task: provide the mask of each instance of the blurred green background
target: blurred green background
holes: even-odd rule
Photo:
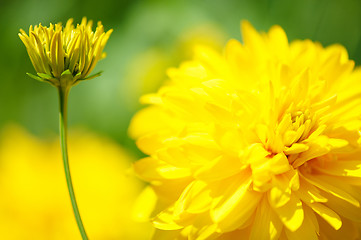
[[[0,48],[0,129],[10,123],[18,123],[34,134],[42,137],[58,135],[58,103],[56,89],[47,84],[35,81],[27,76],[26,72],[35,73],[25,49],[17,34],[21,27],[27,32],[29,25],[63,22],[72,17],[77,24],[84,15],[96,22],[101,20],[106,30],[113,27],[114,31],[105,49],[107,58],[99,62],[94,72],[104,70],[103,75],[95,80],[83,83],[73,88],[70,95],[69,110],[69,126],[81,126],[111,138],[139,155],[134,144],[127,136],[127,128],[132,115],[141,107],[138,102],[140,95],[157,90],[162,80],[166,79],[165,68],[177,65],[184,59],[191,58],[191,44],[199,42],[221,48],[229,38],[241,39],[239,23],[241,19],[247,19],[259,30],[267,31],[271,25],[278,24],[284,28],[290,40],[308,38],[320,42],[325,46],[334,43],[340,43],[347,47],[351,59],[355,60],[357,65],[361,65],[361,0],[298,0],[294,1],[284,0],[205,0],[201,1],[169,0],[142,1],[138,0],[56,0],[0,0],[0,23],[1,27]]]

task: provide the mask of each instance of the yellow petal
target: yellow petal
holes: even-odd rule
[[[272,186],[271,190],[269,190],[268,194],[268,198],[271,206],[274,208],[278,208],[283,206],[290,200],[291,194],[291,189],[289,185],[289,179],[282,175],[278,175],[280,176],[274,176],[273,180],[272,181]]]
[[[287,172],[285,174],[289,180],[289,185],[292,190],[293,191],[297,191],[300,187],[300,180],[299,173],[298,171],[293,169],[294,168],[289,168],[291,169]]]
[[[242,166],[241,162],[239,158],[232,157],[230,156],[222,155],[204,166],[200,168],[194,173],[194,177],[201,180],[209,181],[213,181],[218,180],[229,177],[241,171],[242,167]]]
[[[285,133],[283,138],[284,144],[285,146],[289,146],[293,144],[296,140],[296,139],[298,136],[297,132],[292,130],[288,130],[290,131],[286,131],[286,133]]]
[[[219,228],[223,231],[230,231],[242,227],[253,214],[262,195],[256,192],[249,190],[251,182],[250,175],[240,174],[233,177],[229,178],[229,180],[220,182],[218,188],[217,200],[216,204],[211,211],[211,216],[213,221],[217,223]]]
[[[163,230],[176,230],[181,229],[184,227],[175,223],[173,219],[173,216],[169,210],[166,210],[157,215],[157,217],[153,220],[153,224],[155,228]]]
[[[187,177],[191,175],[190,170],[186,168],[178,168],[150,157],[148,157],[140,160],[135,163],[134,163],[133,167],[135,171],[141,178],[149,181],[165,179],[172,179],[183,178]]]
[[[174,131],[179,128],[183,127],[184,124],[181,123],[168,114],[160,107],[153,106],[140,110],[132,119],[129,128],[129,135],[133,138],[139,138],[139,137],[152,132],[167,129],[167,132],[171,132],[174,128]]]
[[[274,174],[280,174],[288,171],[289,169],[290,171],[291,166],[290,166],[287,158],[283,152],[281,152],[272,157],[269,161],[270,167],[270,171]]]
[[[175,205],[174,212],[175,215],[179,214],[184,211],[186,211],[190,213],[200,213],[206,211],[210,206],[212,201],[212,197],[210,195],[210,188],[207,188],[208,185],[204,182],[200,181],[193,181],[183,192],[179,199],[177,201]]]
[[[308,203],[323,202],[327,202],[328,199],[321,194],[320,193],[320,192],[316,187],[305,180],[301,177],[300,180],[300,188],[295,192],[298,197],[304,202]]]
[[[241,89],[251,89],[253,85],[254,85],[256,81],[252,82],[247,80],[253,75],[250,69],[254,69],[257,67],[252,63],[253,58],[250,58],[248,49],[244,46],[238,41],[234,39],[228,40],[225,50],[225,57],[229,66],[233,74],[230,76],[230,80],[235,77],[233,75],[237,76],[235,80],[238,85],[243,87]]]
[[[191,133],[193,134],[189,134],[183,138],[181,139],[188,143],[194,145],[199,146],[204,148],[217,149],[218,147],[211,135],[207,133]]]
[[[149,221],[150,217],[155,208],[156,203],[158,198],[153,190],[150,186],[148,186],[144,188],[144,189],[139,195],[134,204],[132,214],[132,218],[136,221]]]
[[[217,220],[217,224],[219,229],[223,232],[232,231],[238,228],[242,228],[248,225],[250,219],[254,213],[257,206],[261,198],[261,194],[254,191],[247,190],[241,197],[241,199],[236,206],[232,208],[235,211],[230,213],[223,209],[217,209],[216,216],[214,217],[222,217]],[[223,210],[225,213],[219,212]]]
[[[216,127],[215,130],[214,138],[217,143],[223,151],[228,153],[230,155],[237,157],[240,155],[240,146],[243,146],[247,144],[244,141],[244,137],[241,132],[235,129],[226,130],[222,129]]]
[[[256,240],[267,239],[274,240],[279,239],[283,226],[281,221],[269,205],[265,197],[264,197],[262,201],[260,202],[258,207],[256,213],[249,240]]]
[[[211,239],[217,239],[218,235],[219,236],[223,234],[219,232],[217,232],[217,224],[216,224],[212,221],[208,212],[199,215],[192,221],[192,225],[188,226],[189,227],[188,232],[183,235],[189,238],[188,239],[206,240]]]
[[[287,36],[283,29],[279,26],[277,25],[275,25],[271,27],[268,33],[269,38],[270,42],[270,46],[272,46],[272,50],[283,60],[285,61],[287,57],[288,53],[289,46]]]
[[[257,125],[255,130],[258,137],[261,142],[265,145],[267,141],[267,135],[268,129],[266,125],[262,124],[259,124]]]
[[[233,114],[227,109],[215,103],[207,102],[205,106],[205,108],[211,115],[214,119],[214,121],[218,122],[222,124],[232,125],[234,124],[236,120]]]
[[[305,207],[304,208],[304,214],[305,214],[303,223],[302,224],[296,231],[291,231],[286,228],[285,231],[288,240],[306,240],[304,239],[311,240],[318,240],[318,236],[317,232],[318,226],[316,227],[313,220],[311,220],[315,218],[314,214],[309,208]]]
[[[274,210],[277,214],[283,223],[289,230],[294,232],[295,231],[301,226],[304,219],[304,212],[303,210],[302,203],[298,197],[293,194],[292,194],[289,201],[283,206],[278,208],[274,208]]]
[[[357,207],[361,206],[360,205],[359,201],[356,200],[356,199],[346,192],[342,190],[342,186],[337,187],[337,185],[340,185],[340,183],[334,182],[331,178],[327,178],[327,176],[321,175],[314,176],[310,175],[303,175],[305,180],[324,191],[329,193],[339,198],[352,204]]]
[[[260,57],[265,56],[265,53],[269,51],[266,50],[264,39],[261,36],[253,27],[248,21],[243,20],[241,23],[241,27],[242,37],[245,47],[249,48],[256,56],[262,58]]]
[[[212,225],[203,227],[204,228],[200,229],[201,230],[196,233],[198,234],[194,236],[194,239],[201,240],[215,239],[221,235],[222,235],[222,233],[216,232],[217,228],[217,225],[215,224]]]
[[[191,91],[170,88],[162,94],[162,99],[164,106],[175,114],[183,118],[188,119],[202,119],[207,122],[208,118],[208,114],[205,114],[204,109],[198,104],[193,103],[199,101],[195,96],[191,95]],[[188,106],[192,106],[191,108]]]
[[[286,150],[285,148],[284,153],[288,155],[293,154],[300,153],[308,150],[310,148],[307,145],[298,143],[295,143],[290,146],[292,147],[287,148],[286,146]]]
[[[202,82],[207,76],[207,72],[204,66],[199,63],[200,62],[193,61],[189,61],[187,62],[183,62],[178,69],[176,68],[172,68],[168,69],[167,74],[171,79],[177,83],[185,84],[186,86],[193,82]]]
[[[314,140],[310,141],[312,142],[307,143],[307,146],[310,148],[306,151],[301,153],[299,157],[292,164],[294,168],[297,168],[303,164],[307,161],[314,158],[318,157],[327,153],[331,150],[329,146],[328,145],[328,137],[322,135]]]
[[[156,153],[157,158],[162,161],[166,162],[176,167],[183,168],[191,167],[190,166],[190,160],[187,156],[185,151],[181,147],[177,146],[173,147],[163,148],[157,150]]]
[[[163,147],[164,135],[159,132],[155,132],[157,133],[151,133],[143,136],[139,138],[136,142],[137,147],[146,154],[151,155],[155,153]]]
[[[172,179],[166,179],[153,181],[151,182],[153,190],[157,195],[160,200],[161,201],[168,204],[174,203],[177,200],[184,190],[194,179],[190,177],[186,178]],[[173,189],[170,192],[169,189]]]
[[[320,233],[320,239],[336,240],[345,239],[360,239],[360,233],[357,228],[357,225],[353,222],[345,218],[341,218],[342,222],[342,225],[340,229],[336,230],[325,221],[321,218],[319,216],[318,221],[320,225],[321,232]]]
[[[221,54],[220,54],[216,51],[215,50],[208,47],[197,45],[199,46],[195,46],[195,50],[194,57],[201,62],[206,66],[207,66],[208,73],[211,72],[214,74],[221,75],[226,74],[226,73],[228,69],[225,61]]]
[[[315,163],[314,168],[317,169],[317,170],[327,174],[337,176],[341,176],[354,177],[361,178],[361,161],[328,161],[330,162],[326,162],[321,166],[317,166]]]
[[[327,222],[336,230],[337,230],[341,227],[342,223],[342,222],[339,216],[333,211],[331,209],[320,203],[307,203],[308,206],[321,217]]]
[[[224,80],[218,79],[211,79],[213,80],[209,80],[202,83],[205,87],[204,89],[211,99],[211,101],[218,104],[226,109],[230,109],[232,102],[232,95],[234,91],[234,88]]]
[[[156,228],[152,236],[151,240],[169,239],[179,240],[183,240],[184,239],[181,235],[181,231],[179,230],[168,231],[157,229]]]
[[[361,218],[361,209],[339,198],[332,195],[333,194],[324,193],[328,200],[325,204],[327,206],[331,209],[333,210],[340,215],[341,215],[356,222],[360,222]],[[352,195],[360,201],[361,199],[361,191],[360,187],[350,187],[350,189],[347,188],[343,190],[347,190],[348,192],[352,192]]]

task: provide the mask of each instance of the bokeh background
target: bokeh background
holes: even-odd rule
[[[126,227],[115,215],[100,214],[104,201],[127,222],[131,221],[131,211],[126,211],[141,190],[143,184],[136,180],[128,169],[132,161],[143,156],[136,148],[133,140],[128,137],[127,130],[132,115],[141,108],[138,99],[144,93],[154,92],[166,78],[166,69],[192,57],[193,46],[197,44],[209,45],[221,51],[228,38],[241,39],[240,20],[247,19],[259,30],[267,31],[273,24],[279,24],[284,28],[290,40],[306,38],[321,42],[325,46],[335,43],[343,44],[357,65],[361,65],[361,0],[225,0],[221,1],[213,0],[192,1],[182,0],[88,0],[0,0],[0,129],[1,133],[0,148],[0,199],[6,199],[0,206],[0,226],[7,221],[7,228],[14,232],[24,226],[23,231],[38,237],[29,239],[64,239],[65,223],[75,224],[59,213],[59,204],[71,215],[70,205],[65,197],[63,203],[45,204],[59,198],[66,187],[61,174],[48,174],[63,166],[55,162],[62,161],[54,143],[58,134],[58,102],[56,89],[27,77],[26,72],[35,73],[22,43],[17,35],[21,27],[27,32],[30,25],[64,22],[71,17],[78,23],[84,15],[96,22],[101,20],[106,30],[113,28],[113,33],[105,49],[107,58],[99,62],[94,72],[104,70],[103,76],[72,88],[69,101],[69,125],[76,141],[71,141],[74,156],[70,155],[70,162],[74,161],[74,172],[81,172],[79,179],[86,179],[78,188],[87,189],[84,193],[79,193],[82,202],[89,207],[82,210],[89,220],[89,226],[95,226],[98,218],[100,223],[96,239],[144,239],[151,235],[147,224],[133,225],[127,233],[115,230]],[[49,229],[48,219],[55,219],[52,227],[44,238],[37,234],[43,229]],[[6,235],[1,229],[0,239],[26,239],[16,235]],[[108,172],[103,166],[119,170],[119,176],[115,170],[110,174],[99,174],[100,169]],[[110,225],[115,234],[106,235],[101,232],[112,232],[104,225]],[[103,198],[93,197],[103,189]],[[109,151],[120,151],[116,153],[109,156]],[[84,167],[75,167],[79,163],[83,163]],[[67,239],[76,239],[80,236],[76,235]],[[109,145],[118,150],[109,150]],[[61,221],[62,227],[57,226]]]

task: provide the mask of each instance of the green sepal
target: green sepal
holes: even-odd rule
[[[37,75],[43,79],[52,80],[53,78],[53,77],[48,75],[48,74],[41,73],[37,73]]]
[[[81,76],[81,72],[77,73],[74,77],[74,82],[76,82]]]
[[[97,73],[83,79],[81,79],[81,81],[85,80],[89,80],[99,76],[104,72],[102,71],[101,71]]]
[[[62,72],[59,80],[60,82],[60,86],[64,87],[68,86],[66,87],[70,87],[72,86],[74,82],[74,78],[72,74],[68,68],[67,70],[66,70]]]
[[[66,71],[65,69],[65,71],[61,73],[61,76],[69,75],[73,75],[72,74],[68,68]]]
[[[37,76],[30,73],[26,73],[28,76],[32,78],[41,82],[48,82],[42,78]]]

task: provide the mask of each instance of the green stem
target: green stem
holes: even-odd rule
[[[61,145],[64,168],[67,184],[70,197],[73,210],[79,230],[83,240],[88,240],[88,238],[83,225],[78,208],[73,188],[71,176],[70,172],[68,159],[67,142],[67,105],[69,90],[67,87],[63,88],[59,86],[58,88],[59,96],[60,110],[59,108],[60,126],[60,141]]]

